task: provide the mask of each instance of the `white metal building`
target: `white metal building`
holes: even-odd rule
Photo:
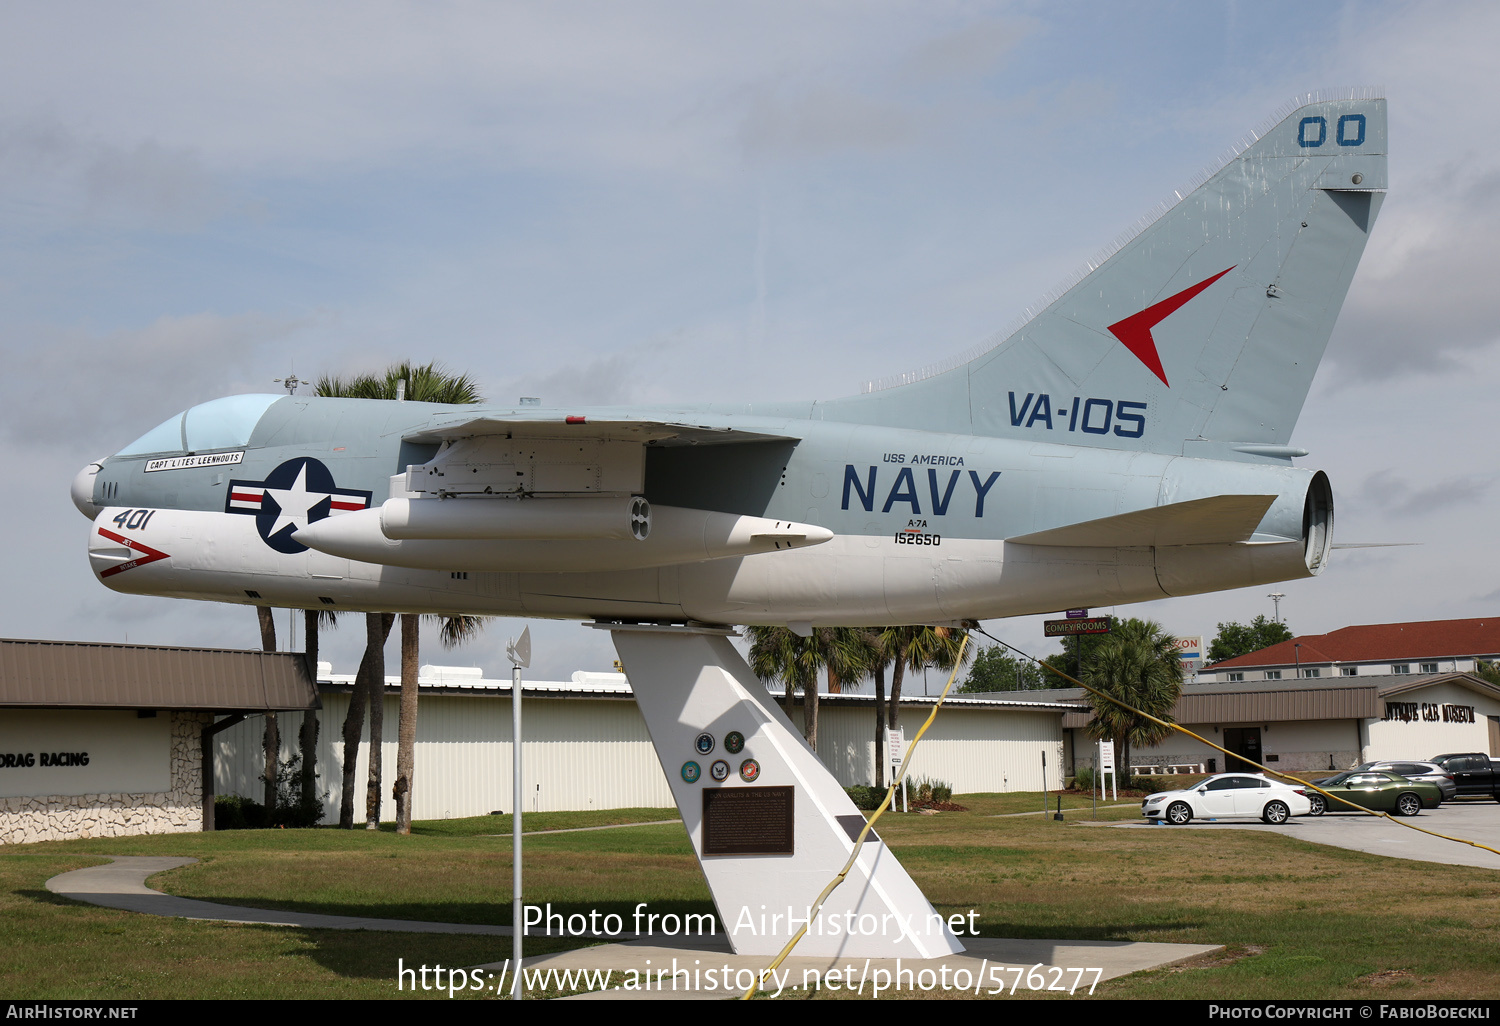
[[[623,674],[578,672],[567,682],[525,681],[523,704],[523,779],[528,811],[543,811],[673,806],[672,797],[627,681]],[[455,818],[511,811],[511,681],[483,678],[479,668],[422,666],[412,812],[416,819]],[[915,756],[911,775],[944,780],[958,793],[1042,789],[1042,753],[1047,757],[1046,788],[1062,787],[1065,756],[1061,714],[1073,707],[1023,696],[1001,698],[950,697]],[[820,704],[818,753],[843,785],[868,784],[874,777],[874,709],[872,696],[822,695]],[[319,665],[321,709],[317,772],[320,787],[327,790],[325,822],[337,822],[342,782],[342,731],[353,676],[329,674],[327,663]],[[257,797],[262,789],[261,721],[254,717],[220,734],[216,782],[218,793]],[[400,678],[388,677],[384,703],[382,820],[396,816],[390,788],[395,776]],[[902,725],[910,738],[925,719],[934,699],[904,698]],[[362,744],[357,767],[356,820],[363,820],[369,746]],[[296,716],[284,714],[281,735],[288,756],[297,742]]]

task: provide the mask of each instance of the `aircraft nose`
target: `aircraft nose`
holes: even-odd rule
[[[93,520],[102,509],[92,501],[96,475],[102,470],[102,462],[95,461],[87,465],[76,474],[71,484],[70,495],[74,504],[88,519]]]

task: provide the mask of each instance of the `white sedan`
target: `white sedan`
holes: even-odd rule
[[[1271,824],[1285,823],[1291,816],[1310,814],[1311,802],[1303,791],[1259,774],[1220,774],[1208,778],[1189,789],[1159,793],[1148,796],[1142,803],[1142,816],[1153,821],[1162,820],[1175,825],[1183,825],[1195,818],[1215,819],[1237,817],[1255,817]]]

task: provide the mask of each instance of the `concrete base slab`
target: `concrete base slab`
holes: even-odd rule
[[[1010,994],[1018,982],[1021,991],[1055,988],[1086,993],[1097,982],[1222,951],[1222,946],[1132,942],[976,938],[964,937],[966,952],[932,959],[861,958],[791,955],[762,988],[773,993],[812,988],[856,992],[866,998],[891,995],[897,990],[933,993],[964,991],[986,995]],[[723,1000],[737,997],[771,962],[764,956],[734,955],[724,938],[694,938],[692,943],[668,944],[656,939],[610,944],[547,955],[526,962],[526,972],[611,972],[603,988],[576,995],[569,1000]],[[498,974],[506,962],[483,967]]]
[[[857,959],[793,954],[767,984],[772,992],[816,985],[843,990],[856,989],[867,998],[898,989],[942,992],[943,986],[998,996],[1019,985],[1021,990],[1054,988],[1083,990],[1100,981],[1221,951],[1219,946],[1133,942],[965,938],[966,952],[934,959],[881,958]],[[541,956],[525,963],[527,971],[611,971],[610,980],[601,988],[574,999],[720,1000],[739,996],[736,977],[747,985],[771,962],[765,955],[735,955],[723,935],[688,941],[646,938]],[[192,858],[116,856],[110,864],[63,873],[46,881],[48,891],[74,900],[151,915],[304,928],[511,936],[510,927],[351,917],[247,908],[167,895],[146,886],[148,876],[198,861]],[[956,988],[955,976],[967,972],[968,988]],[[497,962],[484,967],[498,975],[509,963]]]

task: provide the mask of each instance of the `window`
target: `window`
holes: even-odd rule
[[[1392,664],[1391,672],[1394,674],[1407,674],[1411,672],[1408,663],[1401,663],[1399,664]]]
[[[1278,670],[1267,670],[1264,679],[1269,680],[1278,680],[1282,679],[1282,671]]]
[[[1304,678],[1318,678],[1321,674],[1320,668],[1309,668],[1301,670],[1301,676]]]
[[[1244,672],[1231,672],[1226,675],[1226,681],[1231,682],[1242,682],[1244,679]]]
[[[169,419],[120,451],[117,455],[141,455],[157,453],[239,448],[247,444],[253,430],[269,406],[286,397],[278,394],[245,394],[227,397],[201,404]]]
[[[1426,674],[1439,673],[1438,663],[1434,662],[1428,663],[1420,663],[1420,672]]]
[[[213,400],[190,408],[183,416],[183,427],[187,450],[192,451],[239,448],[247,444],[261,417],[271,405],[287,397],[277,394],[241,394]]]
[[[1340,670],[1340,675],[1343,676],[1353,677],[1358,675],[1357,667],[1342,667]]]
[[[176,414],[129,445],[119,451],[118,455],[137,455],[161,452],[183,451],[181,428],[182,414]]]

